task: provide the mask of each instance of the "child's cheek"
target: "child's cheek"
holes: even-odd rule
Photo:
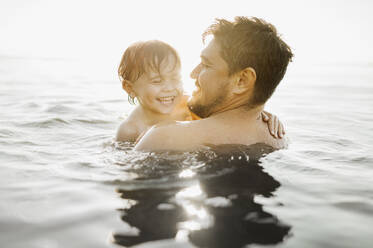
[[[177,89],[179,93],[179,94],[183,94],[184,91],[183,84],[180,82],[178,85]]]

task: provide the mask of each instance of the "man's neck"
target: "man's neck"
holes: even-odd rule
[[[226,99],[225,99],[223,104],[222,104],[216,109],[214,109],[214,111],[211,115],[211,116],[217,114],[232,110],[239,109],[243,109],[248,110],[253,109],[257,107],[257,105],[250,105],[247,100],[251,98],[251,96],[248,92],[244,94],[240,95],[233,95],[229,94]]]
[[[217,119],[236,119],[238,118],[242,120],[253,120],[260,119],[261,117],[261,113],[264,109],[264,105],[251,106],[247,105],[243,105],[241,106],[233,109],[229,108],[223,111],[218,111],[211,115],[210,118]]]
[[[223,116],[227,116],[232,115],[232,118],[233,117],[241,116],[236,114],[242,114],[241,118],[246,117],[254,118],[259,117],[264,108],[264,104],[260,105],[255,105],[248,103],[248,99],[252,97],[252,96],[246,94],[244,95],[239,95],[229,96],[223,104],[210,115],[210,117],[223,115]]]

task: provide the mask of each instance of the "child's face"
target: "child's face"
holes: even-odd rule
[[[179,103],[183,95],[183,91],[179,66],[175,67],[174,65],[175,61],[171,56],[168,59],[163,61],[160,66],[160,74],[155,71],[149,70],[149,72],[142,75],[133,83],[133,90],[138,100],[142,107],[157,113],[166,114],[170,114],[173,110],[175,106]]]

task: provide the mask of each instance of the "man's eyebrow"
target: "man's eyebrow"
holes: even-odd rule
[[[200,56],[202,60],[203,60],[209,64],[213,64],[211,62],[206,56],[202,55]]]

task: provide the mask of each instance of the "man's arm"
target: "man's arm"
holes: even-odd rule
[[[164,125],[156,125],[149,129],[145,134],[138,142],[135,147],[135,150],[148,151],[181,151],[192,150],[200,148],[201,146],[197,144],[193,138],[193,135],[189,134],[187,128],[176,124],[176,121],[172,124]]]

